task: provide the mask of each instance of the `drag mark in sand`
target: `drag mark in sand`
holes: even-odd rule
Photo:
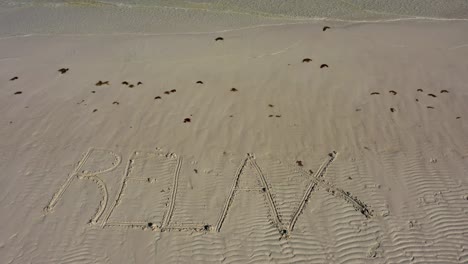
[[[51,200],[47,206],[44,209],[45,212],[48,213],[53,210],[57,203],[60,199],[65,191],[66,191],[73,180],[77,175],[79,171],[88,158],[90,154],[92,151],[92,149],[89,149],[77,165],[66,181],[53,196]]]
[[[83,179],[89,179],[96,183],[97,184],[100,191],[102,193],[103,199],[101,202],[95,215],[90,221],[91,224],[97,224],[100,218],[105,210],[107,206],[108,200],[108,191],[106,186],[104,182],[97,176],[83,176]]]
[[[115,208],[119,203],[121,199],[124,190],[127,183],[128,176],[132,166],[136,152],[134,152],[130,158],[127,164],[124,174],[124,176],[121,183],[119,193],[118,191],[117,197],[112,205],[110,209],[104,218],[104,219],[101,225],[103,228],[107,223],[109,218]]]
[[[327,183],[322,179],[327,169],[336,158],[337,154],[335,151],[329,154],[330,158],[322,165],[312,178],[304,195],[297,210],[292,217],[291,221],[288,228],[289,232],[293,231],[295,225],[299,217],[302,213],[308,200],[309,200],[311,193],[319,187],[324,187],[326,191],[341,198],[347,202],[352,204],[354,208],[362,214],[367,218],[371,218],[372,213],[365,204],[355,197],[353,197],[350,193],[337,188],[331,184]],[[311,175],[301,169],[298,169],[305,175]]]
[[[245,158],[244,160],[238,168],[235,175],[233,183],[231,187],[229,195],[225,203],[224,207],[215,227],[215,232],[219,232],[226,217],[233,200],[234,194],[238,186],[239,179],[242,172],[248,161],[248,158]]]
[[[278,228],[279,230],[283,230],[282,223],[279,218],[278,211],[276,207],[266,180],[265,177],[260,168],[257,164],[253,155],[249,154],[248,159],[252,167],[254,168],[258,175],[262,183],[262,191],[266,194],[268,202],[270,209],[272,212],[273,220],[275,224]]]
[[[177,194],[178,184],[180,173],[182,161],[182,157],[178,157],[177,162],[176,169],[174,175],[174,179],[171,196],[169,207],[169,209],[166,214],[163,221],[161,228],[163,230],[166,228],[168,228],[174,211],[175,206],[175,202]]]
[[[371,217],[372,213],[365,204],[349,193],[338,188],[322,179],[327,169],[337,157],[336,151],[329,153],[329,157],[312,176],[313,171],[306,172],[303,168],[304,164],[301,160],[296,161],[295,174],[299,173],[300,177],[310,178],[302,199],[298,200],[297,208],[293,209],[290,220],[283,223],[277,204],[285,203],[275,193],[275,189],[270,184],[265,174],[257,163],[256,157],[252,154],[247,154],[235,172],[233,181],[219,216],[214,225],[203,220],[199,221],[182,223],[173,220],[179,189],[182,164],[182,158],[171,153],[167,154],[133,152],[127,164],[121,182],[110,194],[106,183],[100,175],[111,171],[118,167],[122,157],[110,151],[90,148],[84,155],[67,180],[59,189],[45,209],[46,213],[52,210],[75,178],[91,180],[96,183],[103,198],[90,222],[92,224],[100,224],[101,228],[108,227],[133,228],[163,232],[167,231],[220,232],[234,202],[237,193],[243,191],[259,192],[263,195],[269,212],[268,217],[281,236],[281,238],[288,238],[295,226],[298,219],[303,212],[312,192],[319,188],[352,204],[354,208],[367,218]],[[115,195],[115,201],[108,207],[110,195]],[[246,165],[253,173],[246,172]]]
[[[464,45],[460,45],[453,47],[448,48],[448,50],[453,50],[465,47],[468,47],[468,44],[462,44]]]
[[[324,174],[329,165],[332,163],[335,158],[335,156],[333,156],[328,160],[321,166],[314,176],[314,178],[310,183],[303,197],[297,210],[292,217],[289,227],[288,226],[289,232],[293,230],[299,216],[303,211],[307,202],[308,201],[311,194],[314,190],[318,182],[314,179],[316,179],[322,177]]]
[[[111,151],[106,150],[102,149],[96,149],[92,148],[87,151],[83,157],[77,165],[66,181],[53,196],[51,200],[44,210],[46,214],[52,211],[56,205],[70,185],[75,178],[84,179],[88,179],[92,180],[96,182],[103,196],[103,201],[101,201],[99,208],[96,214],[93,218],[91,222],[96,223],[99,219],[107,206],[108,196],[107,188],[102,180],[97,176],[100,174],[106,173],[111,171],[118,167],[121,161],[121,157]],[[106,153],[113,158],[112,162],[110,167],[102,169],[95,169],[90,171],[86,170],[81,170],[86,166],[90,166],[91,169],[93,164],[93,156],[97,155],[97,158],[101,158],[99,154],[101,152]]]

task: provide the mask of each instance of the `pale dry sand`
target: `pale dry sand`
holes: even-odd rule
[[[322,32],[323,23],[271,26],[204,34],[29,36],[0,39],[0,263],[468,263],[468,73],[468,23],[462,22],[415,22],[355,25],[332,24],[332,29]],[[95,86],[98,81],[108,81],[110,85]],[[70,68],[64,75],[58,72],[59,68]],[[312,58],[310,63],[302,63],[303,58]]]

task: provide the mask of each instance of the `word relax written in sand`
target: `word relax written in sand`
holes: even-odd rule
[[[266,206],[268,206],[270,221],[282,236],[287,236],[294,228],[312,193],[320,188],[337,197],[349,203],[366,218],[372,217],[372,213],[365,204],[349,193],[337,188],[323,179],[327,169],[337,157],[337,152],[330,153],[327,158],[315,173],[304,171],[300,165],[294,167],[294,171],[306,180],[298,194],[302,195],[294,203],[293,214],[288,217],[282,216],[276,204],[284,204],[275,193],[275,187],[270,184],[268,179],[258,164],[254,154],[248,154],[241,161],[231,179],[230,187],[226,187],[222,205],[215,209],[219,212],[216,218],[211,219],[211,223],[201,221],[197,223],[184,223],[175,218],[174,214],[181,196],[179,183],[183,161],[181,157],[151,153],[134,152],[128,162],[122,179],[115,178],[111,172],[121,165],[121,157],[112,151],[97,149],[90,149],[85,154],[66,181],[53,196],[45,211],[47,213],[52,212],[54,208],[75,179],[88,179],[96,183],[102,195],[102,200],[90,223],[104,227],[111,227],[142,228],[147,230],[164,231],[220,232],[227,217],[236,201],[236,195],[243,191],[252,191],[261,193],[264,197]],[[245,171],[250,169],[252,173],[248,175]],[[248,177],[257,179],[244,181]],[[110,200],[111,193],[115,198]]]

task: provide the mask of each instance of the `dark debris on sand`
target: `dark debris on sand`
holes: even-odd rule
[[[109,81],[103,81],[100,80],[95,84],[96,86],[109,85]]]
[[[69,71],[69,68],[62,68],[57,71],[60,72],[62,74],[64,74]]]

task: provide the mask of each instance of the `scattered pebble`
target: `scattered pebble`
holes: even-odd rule
[[[22,91],[18,91],[13,94],[15,95],[22,94]]]
[[[14,81],[20,79],[16,76],[12,78],[11,77],[10,81]]]

